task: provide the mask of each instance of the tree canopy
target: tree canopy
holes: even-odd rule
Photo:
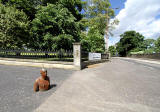
[[[108,19],[114,16],[114,10],[108,7],[112,6],[111,5],[109,1],[110,0],[92,0],[92,2],[87,4],[86,9],[85,7],[86,12],[85,13],[85,18],[84,18],[80,21],[83,23],[87,30],[86,37],[83,36],[82,41],[82,47],[85,48],[90,48],[86,50],[89,50],[91,52],[104,52],[105,50],[104,43],[105,45],[104,38],[106,26],[108,23],[106,22],[110,20]]]
[[[103,36],[105,33],[106,24],[109,24],[106,22],[109,22],[109,18],[114,16],[114,10],[108,7],[112,6],[111,5],[109,1],[110,0],[92,0],[92,1],[89,5],[86,10],[87,10],[86,12],[86,16],[89,20],[88,21],[88,25],[90,29],[94,29],[99,30],[99,31]]]
[[[34,18],[36,11],[36,7],[38,4],[37,5],[38,1],[39,0],[1,0],[1,3],[5,5],[6,6],[11,6],[12,7],[13,6],[17,9],[22,11],[27,15],[30,20],[34,19]]]
[[[53,4],[47,4],[47,6],[41,6],[38,11],[35,18],[32,22],[32,27],[31,31],[33,35],[32,47],[36,48],[49,49],[60,49],[60,46],[64,49],[71,49],[72,43],[72,42],[79,41],[80,30],[79,23],[74,21],[77,19],[73,16],[71,12],[69,12],[67,8],[60,4],[55,5]],[[59,43],[60,45],[58,45]]]
[[[69,12],[73,13],[72,14],[76,19],[76,21],[80,21],[82,18],[83,17],[81,13],[80,13],[82,9],[82,5],[86,2],[84,2],[81,0],[43,0],[41,1],[42,5],[48,6],[47,5],[47,3],[54,4],[61,4],[62,5],[69,10]]]
[[[12,15],[20,15],[18,19],[18,16],[13,16],[12,19],[16,19],[15,26],[15,27],[19,27],[21,22],[24,23],[26,22],[27,27],[21,28],[22,31],[12,33],[6,32],[6,39],[9,34],[12,37],[17,38],[16,35],[22,35],[24,34],[23,38],[19,38],[19,42],[20,40],[22,45],[27,43],[27,48],[38,49],[67,49],[71,49],[72,43],[72,42],[79,41],[81,29],[83,28],[80,22],[79,22],[82,18],[83,17],[81,13],[80,12],[82,9],[83,2],[80,0],[0,0],[0,2],[2,6],[8,8],[4,10],[10,10],[10,11],[6,12],[9,14],[11,12]],[[8,26],[10,29],[14,30],[10,22],[6,22],[4,26]],[[5,21],[10,20],[12,16],[5,16]],[[4,23],[1,19],[1,25],[3,26]],[[0,33],[3,34],[3,33],[4,28]],[[14,8],[14,12],[10,9]],[[25,41],[24,38],[28,38]]]
[[[82,42],[82,50],[85,50],[91,52],[104,52],[105,48],[104,50],[104,39],[103,35],[102,35],[97,31],[99,30],[90,30],[87,35],[85,34],[84,34],[80,37],[82,37],[81,44]]]
[[[142,45],[144,40],[144,36],[137,32],[133,31],[128,31],[124,32],[124,34],[120,35],[121,39],[120,40],[117,44],[117,50],[121,56],[126,56],[131,50],[138,49],[140,50],[142,48],[141,45]]]
[[[114,46],[109,46],[109,51],[111,54],[111,56],[115,56],[116,54],[116,47]]]
[[[15,7],[11,7],[5,6],[1,4],[0,5],[0,47],[7,48],[23,48],[21,47],[27,46],[29,38],[29,22],[27,17],[25,13],[16,9]]]
[[[153,39],[145,39],[143,43],[143,47],[146,49],[150,49],[155,47],[155,40]]]
[[[95,52],[104,52],[104,37],[106,25],[109,18],[114,16],[114,11],[110,8],[111,6],[109,0],[92,0],[92,4],[87,4],[86,1],[80,0],[0,0],[1,9],[5,7],[6,14],[1,13],[1,26],[0,34],[4,36],[0,37],[2,41],[4,47],[12,48],[14,45],[18,48],[26,47],[29,49],[48,49],[52,50],[67,49],[72,49],[72,42],[82,42],[82,46],[84,50]],[[3,38],[6,38],[6,42],[3,40]]]
[[[160,37],[156,40],[155,44],[156,52],[160,52]]]

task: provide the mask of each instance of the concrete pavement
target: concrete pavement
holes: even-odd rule
[[[160,65],[151,63],[141,62],[136,62],[132,60],[125,60],[120,58],[118,59],[114,59],[110,62],[100,64],[94,68],[91,68],[75,72],[70,78],[66,80],[63,84],[58,90],[45,100],[45,102],[38,107],[34,112],[160,112],[160,88],[159,90],[160,84]]]
[[[28,59],[24,59],[8,58],[0,58],[0,64],[7,65],[23,66],[36,67],[42,67],[44,66],[46,68],[55,68],[70,69],[77,70],[77,69],[73,64],[73,62],[69,62],[55,61],[48,61],[38,60]]]

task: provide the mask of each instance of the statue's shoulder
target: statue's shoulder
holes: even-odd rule
[[[38,77],[36,80],[36,82],[40,82],[39,81],[41,78],[42,77]]]

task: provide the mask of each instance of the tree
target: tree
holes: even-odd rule
[[[37,6],[47,6],[48,2],[50,4],[61,4],[71,12],[78,22],[79,21],[83,18],[81,17],[83,17],[81,13],[80,13],[82,9],[82,5],[86,2],[84,2],[80,0],[0,0],[2,3],[3,4],[7,5],[12,6],[14,5],[17,9],[22,10],[23,10],[30,19],[33,20],[35,16],[37,9],[38,9]]]
[[[126,31],[124,34],[120,35],[121,38],[117,45],[117,50],[121,56],[125,56],[132,50],[138,50],[138,51],[142,49],[141,46],[142,45],[144,40],[144,36],[139,33],[138,33],[134,31]]]
[[[96,30],[90,30],[87,35],[82,34],[84,35],[81,37],[83,37],[81,41],[83,50],[90,52],[104,52],[105,48],[104,47],[104,37],[97,31],[99,30],[94,31]]]
[[[114,10],[108,7],[112,6],[111,5],[109,1],[110,0],[92,0],[92,1],[89,5],[86,12],[86,15],[89,20],[88,19],[88,24],[89,28],[91,27],[96,29],[99,30],[99,31],[103,36],[105,33],[106,24],[109,24],[106,22],[110,22],[107,20],[111,17],[114,17]]]
[[[29,38],[29,28],[28,30],[29,23],[28,19],[25,13],[16,9],[17,8],[9,6],[5,6],[1,4],[0,5],[0,47],[7,48],[23,48],[21,47],[27,46]]]
[[[63,44],[65,49],[71,49],[72,43],[72,42],[77,41],[79,41],[79,37],[81,29],[83,28],[81,23],[79,22],[82,18],[83,17],[81,13],[83,2],[80,0],[0,0],[1,3],[7,7],[13,7],[24,13],[28,16],[28,19],[33,23],[28,25],[31,32],[32,38],[31,36],[30,40],[28,36],[29,44],[30,42],[29,47],[35,48],[56,49],[62,48],[61,43],[66,43],[64,44]],[[51,9],[47,9],[52,5],[53,10]],[[52,17],[54,18],[52,22]],[[56,45],[59,43],[61,45]],[[68,46],[66,48],[66,45],[70,45]],[[49,48],[46,46],[50,46]],[[46,15],[42,14],[45,13]],[[44,27],[45,29],[41,28]],[[57,44],[55,42],[56,40]],[[36,18],[35,16],[36,13]],[[67,39],[68,41],[65,40]]]
[[[38,4],[39,3],[38,0],[0,0],[2,4],[4,4],[6,6],[13,6],[17,9],[21,10],[22,11],[28,16],[30,20],[33,20],[35,16],[36,11],[36,7]]]
[[[116,50],[115,46],[109,46],[109,52],[111,53],[111,57],[112,56],[116,55]]]
[[[143,45],[142,46],[146,49],[150,49],[155,47],[155,43],[154,45],[155,41],[154,39],[146,39],[143,41]]]
[[[85,48],[91,52],[103,52],[105,51],[104,44],[105,44],[104,39],[105,31],[107,22],[110,17],[114,17],[114,10],[108,7],[112,6],[111,5],[109,1],[110,0],[93,0],[89,3],[88,3],[84,9],[85,9],[85,19],[84,17],[81,21],[86,29],[87,29],[87,33],[83,33],[82,41],[84,49]],[[117,23],[114,21],[111,26],[113,27],[114,23]],[[86,36],[83,35],[86,34]],[[88,45],[87,43],[88,41]],[[88,49],[86,48],[90,48]]]
[[[156,52],[160,52],[160,37],[156,40],[155,44]]]
[[[34,48],[38,48],[54,50],[63,49],[71,49],[72,47],[72,43],[76,41],[79,41],[80,29],[80,27],[79,22],[76,22],[76,18],[74,17],[70,11],[61,4],[55,4],[57,5],[51,4],[47,4],[47,6],[41,6],[38,11],[36,15],[36,17],[32,22],[32,27],[31,31],[33,32],[33,40],[31,40],[31,47]]]
[[[54,4],[59,4],[63,5],[63,7],[67,8],[72,14],[76,19],[76,21],[80,21],[82,18],[83,17],[81,13],[80,13],[82,9],[82,5],[86,3],[81,0],[41,0],[43,6],[47,6],[47,3]]]

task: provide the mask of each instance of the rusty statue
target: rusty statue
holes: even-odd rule
[[[34,84],[34,90],[35,92],[40,91],[44,91],[49,89],[50,87],[50,80],[48,76],[47,75],[47,70],[43,68],[40,70],[40,72],[41,76],[38,78],[36,80]]]

